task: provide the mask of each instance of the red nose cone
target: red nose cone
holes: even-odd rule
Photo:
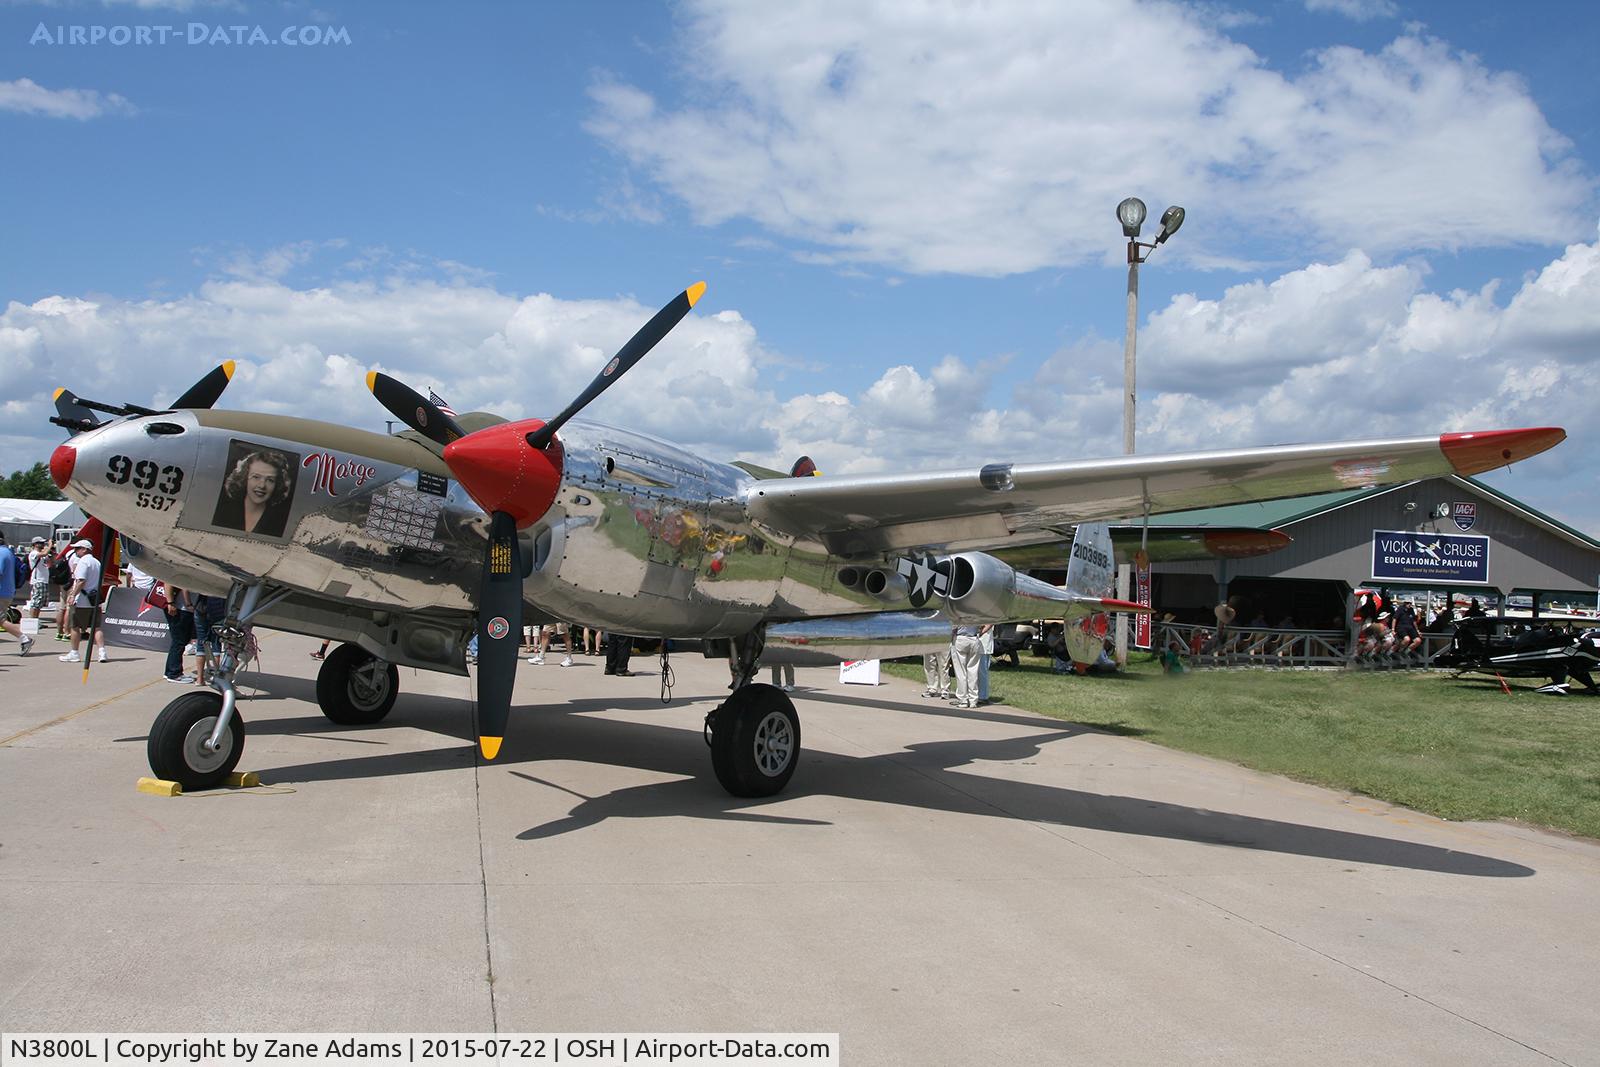
[[[50,474],[54,483],[58,489],[65,490],[73,474],[76,458],[76,449],[67,444],[61,444],[53,451],[49,463]]]
[[[560,487],[564,456],[563,446],[556,439],[543,451],[528,446],[525,435],[545,425],[537,419],[493,426],[468,435],[447,445],[442,452],[445,463],[475,501],[488,512],[502,511],[511,515],[519,528],[526,528],[543,516],[553,502]]]

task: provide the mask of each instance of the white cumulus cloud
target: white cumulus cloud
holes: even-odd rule
[[[1367,21],[1378,18],[1390,18],[1398,15],[1398,9],[1393,0],[1305,0],[1305,6],[1308,11],[1334,13],[1359,21]]]
[[[1501,300],[1493,283],[1474,291],[1432,292],[1423,265],[1379,267],[1361,250],[1230,289],[1212,300],[1183,293],[1149,315],[1140,332],[1138,448],[1143,453],[1545,425],[1565,425],[1573,439],[1552,453],[1519,466],[1502,486],[1578,528],[1600,533],[1600,475],[1591,461],[1600,425],[1593,411],[1600,379],[1600,241],[1572,245]],[[55,385],[95,398],[156,404],[171,399],[221,359],[236,358],[240,369],[221,404],[381,429],[387,416],[363,387],[367,369],[383,369],[423,391],[434,387],[458,410],[486,409],[512,418],[552,414],[573,397],[670,294],[584,299],[506,293],[482,283],[401,276],[301,288],[258,275],[217,279],[178,299],[126,301],[61,294],[0,311],[0,363],[22,387],[0,408],[0,469],[17,469],[46,458],[62,434],[47,423]],[[781,470],[806,453],[827,473],[931,470],[1007,461],[1028,462],[1115,456],[1121,452],[1122,343],[1089,336],[1042,358],[1014,352],[1013,362],[1038,366],[1010,395],[989,385],[1006,360],[989,352],[938,352],[853,383],[831,373],[826,390],[779,391],[776,370],[808,355],[768,351],[753,323],[734,310],[703,307],[679,325],[638,368],[586,411],[585,416],[674,439],[715,460],[746,459]]]
[[[681,93],[661,98],[610,77],[595,82],[588,130],[619,151],[639,176],[682,203],[703,224],[745,219],[799,245],[803,257],[910,271],[1000,275],[1106,258],[1119,249],[1110,211],[1130,191],[1189,206],[1191,221],[1172,253],[1210,264],[1252,258],[1240,235],[1279,231],[1282,240],[1323,252],[1358,246],[1369,252],[1568,241],[1596,187],[1516,76],[1495,72],[1437,39],[1408,32],[1374,54],[1342,46],[1313,52],[1302,70],[1275,70],[1199,8],[1141,1],[862,4],[836,0],[794,6],[693,0],[682,36]]]
[[[130,102],[118,94],[78,88],[48,89],[25,77],[10,81],[0,81],[0,110],[53,118],[67,118],[86,120],[103,116],[132,114],[136,110]]]

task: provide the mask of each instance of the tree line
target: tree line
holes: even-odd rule
[[[42,460],[26,471],[19,470],[6,477],[0,478],[0,498],[15,498],[39,500],[61,500],[66,498],[56,489],[46,465]]]

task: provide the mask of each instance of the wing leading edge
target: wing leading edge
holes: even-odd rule
[[[990,464],[980,468],[913,474],[868,475],[758,481],[747,490],[746,507],[753,518],[787,534],[818,540],[837,555],[856,555],[912,548],[957,545],[978,548],[1029,542],[1064,525],[1215,506],[1393,484],[1441,475],[1481,473],[1543,452],[1566,438],[1561,428],[1543,427],[1390,439],[1115,458],[1048,464]]]

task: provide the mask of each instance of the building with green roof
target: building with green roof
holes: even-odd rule
[[[1152,564],[1155,611],[1198,622],[1210,621],[1216,603],[1233,598],[1242,624],[1260,614],[1273,626],[1292,618],[1298,627],[1325,629],[1345,627],[1356,588],[1385,585],[1399,595],[1414,594],[1424,606],[1475,596],[1491,607],[1524,596],[1536,608],[1556,605],[1595,608],[1600,580],[1600,542],[1473,478],[1451,475],[1380,489],[1355,490],[1151,516],[1151,530],[1165,527],[1278,529],[1294,539],[1288,547],[1257,557]]]

